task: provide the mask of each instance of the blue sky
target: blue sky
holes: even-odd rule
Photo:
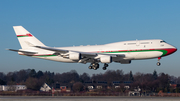
[[[105,73],[101,68],[97,70],[90,70],[87,68],[90,64],[67,63],[63,63],[21,56],[16,53],[5,50],[7,48],[17,49],[21,48],[13,30],[12,26],[21,25],[24,27],[46,45],[48,46],[57,47],[85,45],[104,44],[114,42],[130,40],[153,39],[162,39],[178,48],[180,47],[180,12],[179,14],[180,6],[180,0],[109,0],[2,0],[0,3],[0,45],[1,49],[0,62],[0,72],[9,72],[18,71],[22,69],[29,69],[27,68],[38,70],[55,72],[56,73],[60,73],[67,72],[71,70],[75,70],[81,75],[84,71],[90,74]],[[122,69],[127,74],[130,70],[134,73],[138,72],[147,73],[152,73],[155,69],[158,73],[163,72],[172,75],[176,76],[180,76],[180,57],[180,53],[179,51],[169,56],[161,58],[162,65],[160,67],[156,66],[157,59],[143,60],[139,60],[132,61],[132,63],[127,65],[116,63],[112,63],[107,69],[113,70]]]

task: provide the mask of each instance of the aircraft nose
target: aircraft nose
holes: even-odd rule
[[[176,52],[177,50],[178,49],[174,46],[171,47],[173,47],[171,51],[172,51],[172,53]]]
[[[167,49],[167,51],[166,56],[171,54],[177,51],[177,49],[178,48],[174,47],[170,49]]]
[[[172,50],[172,54],[173,53],[177,51],[177,48],[173,48]]]
[[[172,53],[176,52],[177,50],[176,46],[172,51]]]

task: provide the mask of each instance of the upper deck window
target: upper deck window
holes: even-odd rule
[[[133,45],[137,43],[135,43],[128,43],[128,45]]]
[[[141,42],[141,44],[149,44],[149,42]]]

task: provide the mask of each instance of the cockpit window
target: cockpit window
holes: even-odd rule
[[[164,40],[162,41],[159,42],[161,43],[166,43]]]

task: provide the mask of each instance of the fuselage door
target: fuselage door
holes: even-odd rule
[[[136,39],[136,46],[139,46],[140,44],[139,40]]]

